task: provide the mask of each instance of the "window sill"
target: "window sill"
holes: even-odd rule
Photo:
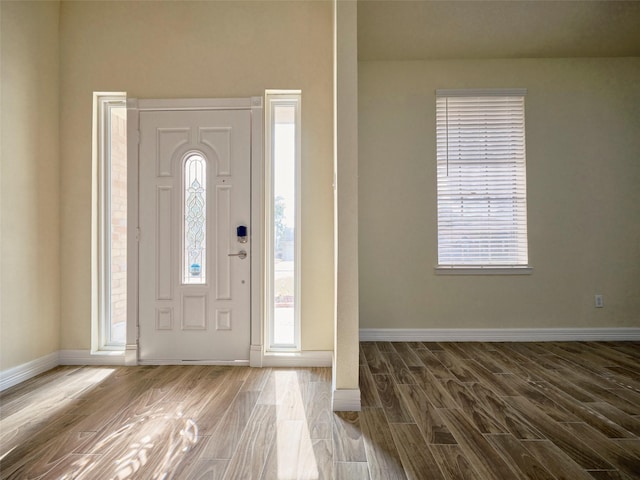
[[[115,357],[120,356],[124,356],[125,352],[124,347],[120,350],[105,350],[107,349],[99,350],[93,350],[91,351],[91,355],[100,356],[111,356]]]
[[[267,356],[285,356],[293,357],[301,355],[301,350],[294,347],[288,349],[284,348],[279,349],[275,348],[271,349],[266,349],[264,355]]]
[[[494,267],[484,266],[435,266],[435,273],[438,275],[531,275],[533,272],[533,268],[528,266],[512,266],[502,267],[498,266]]]

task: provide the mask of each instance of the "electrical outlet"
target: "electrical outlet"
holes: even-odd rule
[[[600,294],[596,294],[595,297],[595,307],[598,308],[604,308],[603,295]]]

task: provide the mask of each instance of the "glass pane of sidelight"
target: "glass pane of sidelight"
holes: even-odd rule
[[[124,345],[126,338],[127,283],[127,179],[126,106],[110,106],[108,119],[109,125],[109,161],[107,167],[109,171],[107,176],[109,183],[108,191],[110,195],[108,209],[109,213],[110,249],[109,255],[110,259],[110,319],[108,323],[106,345]]]
[[[274,294],[273,331],[272,344],[278,346],[286,346],[295,345],[295,312],[297,300],[295,296],[296,244],[296,105],[274,105],[273,146],[273,204],[274,236],[273,240],[274,250],[273,254],[274,262]]]
[[[191,154],[184,163],[184,189],[183,196],[184,202],[183,275],[183,284],[206,284],[206,245],[207,217],[206,206],[207,184],[207,169],[206,160],[199,154]]]

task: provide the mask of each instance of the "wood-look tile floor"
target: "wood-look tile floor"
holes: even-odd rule
[[[330,411],[330,368],[289,369],[195,366],[128,367],[59,367],[0,394],[0,478],[85,479],[397,479],[640,479],[640,343],[362,343],[359,363],[363,411],[335,414]]]

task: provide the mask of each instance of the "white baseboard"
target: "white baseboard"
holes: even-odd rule
[[[249,359],[249,363],[250,367],[258,367],[258,368],[263,366],[263,345],[251,345],[249,355],[250,355]]]
[[[7,389],[55,367],[59,365],[59,355],[57,351],[26,363],[0,372],[0,391]]]
[[[123,351],[105,352],[93,353],[89,350],[61,350],[59,353],[59,365],[86,365],[97,366],[101,365],[110,366],[125,366],[125,355]]]
[[[361,406],[360,389],[337,389],[332,391],[332,411],[361,411]]]
[[[137,356],[138,356],[138,344],[127,344],[125,347],[124,358],[124,362],[125,366],[133,366],[137,365],[138,360]]]
[[[266,367],[331,367],[333,360],[333,351],[301,351],[303,352],[288,353],[284,352],[271,353],[263,354],[262,359],[261,366]]]
[[[471,342],[475,341],[492,342],[533,342],[556,341],[640,341],[640,328],[512,328],[498,329],[494,328],[480,329],[383,329],[360,329],[360,341],[395,341],[399,342],[410,341],[461,342]]]

